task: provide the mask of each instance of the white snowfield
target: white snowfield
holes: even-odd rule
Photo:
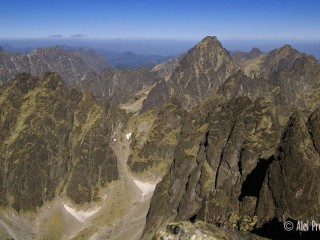
[[[63,205],[65,209],[65,210],[78,220],[80,222],[84,222],[89,218],[97,213],[101,208],[102,207],[97,207],[93,209],[86,211],[78,211],[75,209],[65,204]]]
[[[126,135],[126,139],[129,140],[131,138],[132,134],[133,133],[129,133],[127,134]]]
[[[142,182],[135,179],[134,180],[134,181],[137,186],[141,191],[142,192],[142,196],[144,196],[148,195],[153,192],[154,192],[156,185],[157,184],[152,184],[148,182]]]

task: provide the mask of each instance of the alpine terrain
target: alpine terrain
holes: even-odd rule
[[[300,221],[320,223],[320,63],[313,56],[302,53],[288,45],[266,52],[254,48],[249,52],[231,52],[224,48],[216,36],[208,36],[185,53],[160,63],[151,69],[122,67],[122,57],[111,64],[93,50],[82,48],[66,51],[58,47],[35,49],[25,55],[0,49],[0,239],[30,240],[35,239],[109,239],[114,240],[195,239],[318,239],[320,235],[315,231],[288,231],[283,227],[290,221],[295,227]],[[132,61],[137,58],[127,53]]]

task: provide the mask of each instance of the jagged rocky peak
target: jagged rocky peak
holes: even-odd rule
[[[264,53],[258,48],[254,47],[250,52],[236,51],[234,51],[230,52],[230,54],[233,59],[236,63],[240,63],[249,59],[251,59],[257,57]]]
[[[253,77],[258,76],[263,76],[268,79],[274,72],[279,71],[283,69],[292,67],[296,59],[307,55],[301,53],[289,45],[282,46],[283,47],[261,54],[256,57],[248,59],[247,60],[238,62],[241,67],[247,76]]]
[[[188,108],[195,105],[196,102],[203,100],[215,93],[219,86],[233,73],[239,68],[237,66],[233,61],[229,54],[223,47],[216,37],[207,37],[190,50],[186,54],[175,71],[172,74],[168,82],[171,84],[172,88],[176,90],[176,95],[180,95],[181,102],[184,107]]]
[[[87,81],[97,79],[102,71],[108,67],[108,65],[104,59],[99,55],[92,51],[86,50],[63,50],[59,47],[54,47],[50,48],[40,48],[34,49],[30,54],[20,54],[5,52],[0,58],[0,78],[5,83],[10,81],[18,73],[26,72],[38,77],[42,77],[45,72],[57,72],[65,82],[68,83],[77,85],[83,81]]]
[[[225,55],[230,58],[229,54],[228,53],[223,47],[221,43],[216,36],[207,36],[202,40],[193,48],[189,51],[189,52],[197,50],[201,50],[205,53],[219,53]],[[214,59],[210,59],[208,60],[212,60]],[[214,56],[212,55],[211,55],[212,57]]]
[[[207,44],[216,44],[220,46],[221,48],[222,46],[222,45],[216,36],[209,36],[205,37],[202,41],[200,41],[198,45]]]
[[[287,44],[282,47],[279,48],[272,51],[271,50],[271,54],[274,54],[276,58],[277,56],[278,58],[280,57],[289,56],[293,58],[296,58],[301,56],[302,54],[297,50],[293,48],[292,47],[291,45]]]

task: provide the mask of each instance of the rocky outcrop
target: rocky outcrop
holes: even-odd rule
[[[109,108],[97,102],[91,94],[82,94],[74,90],[68,90],[60,77],[55,74],[47,74],[41,79],[33,77],[27,74],[21,74],[0,90],[0,127],[1,131],[0,148],[0,193],[0,202],[2,206],[10,206],[17,210],[33,210],[59,195],[69,197],[76,203],[83,203],[97,200],[99,196],[99,190],[106,186],[110,182],[118,178],[118,174],[116,158],[108,145],[110,137],[112,124],[107,117]]]
[[[168,224],[165,228],[157,233],[152,239],[155,240],[167,239],[168,240],[179,240],[183,239],[189,240],[193,239],[202,240],[218,240],[222,239],[227,240],[235,240],[233,239],[242,240],[259,240],[265,239],[254,235],[246,233],[246,234],[238,232],[232,229],[225,229],[212,225],[206,223],[201,221],[198,221],[193,224],[189,222],[180,222],[172,223]]]

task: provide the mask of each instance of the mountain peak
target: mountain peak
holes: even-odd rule
[[[229,54],[215,36],[207,36],[193,48],[189,50],[180,63],[178,68],[171,75],[171,81],[180,92],[182,92],[185,97],[183,101],[184,107],[188,108],[193,105],[199,100],[203,100],[215,93],[218,88],[232,73],[236,71],[237,67],[233,61]]]
[[[201,41],[218,41],[218,38],[215,36],[207,36]]]
[[[257,53],[261,54],[262,52],[259,48],[255,47],[253,47],[251,51],[250,50],[249,54],[254,53],[256,54]]]
[[[203,44],[207,45],[209,44],[213,46],[218,46],[222,48],[224,47],[222,45],[216,36],[208,36],[206,37],[197,44],[198,45],[205,45]]]
[[[277,52],[288,53],[294,53],[296,54],[300,52],[291,46],[292,45],[287,44],[282,47],[277,49]]]
[[[247,55],[248,58],[253,58],[258,56],[262,54],[262,52],[259,48],[255,47],[253,48],[252,49]]]

